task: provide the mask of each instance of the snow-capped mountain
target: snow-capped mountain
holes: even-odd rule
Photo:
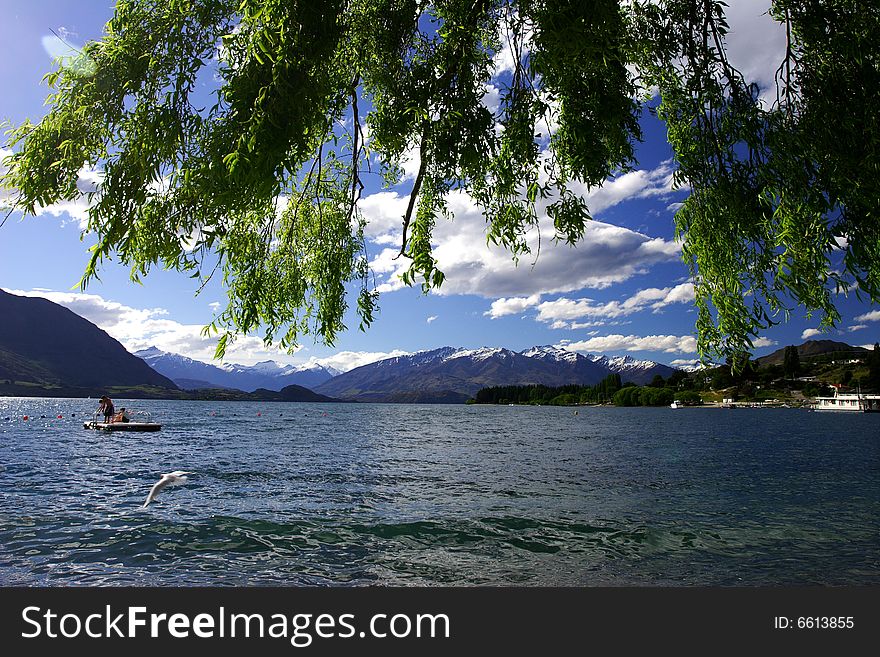
[[[339,374],[338,370],[317,365],[309,367],[298,367],[291,365],[282,365],[270,360],[260,362],[251,366],[232,364],[212,365],[177,354],[162,351],[154,346],[134,353],[153,368],[153,369],[171,379],[181,388],[188,389],[219,387],[235,388],[249,392],[261,388],[278,391],[289,385],[297,385],[313,388]]]
[[[367,401],[464,401],[484,386],[541,384],[552,386],[572,384],[594,385],[611,373],[618,372],[623,380],[640,384],[649,383],[657,373],[667,377],[676,371],[671,367],[650,361],[637,361],[628,356],[612,358],[597,355],[592,357],[551,346],[537,346],[520,352],[499,348],[469,349],[446,347],[388,359],[369,364],[339,375],[317,387],[317,391],[329,396]]]
[[[561,362],[577,362],[578,358],[583,358],[575,352],[563,350],[549,345],[543,346],[536,346],[521,352],[523,356]]]
[[[610,358],[600,354],[588,354],[584,356],[595,363],[603,366],[614,372],[620,373],[624,381],[632,381],[639,384],[648,383],[658,374],[666,378],[674,372],[674,368],[653,361],[635,359],[630,356],[618,356]]]

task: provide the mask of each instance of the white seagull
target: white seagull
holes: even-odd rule
[[[152,488],[142,508],[146,508],[158,495],[165,487],[182,485],[186,483],[188,474],[193,474],[193,472],[179,471],[175,471],[170,473],[162,474],[160,479]]]

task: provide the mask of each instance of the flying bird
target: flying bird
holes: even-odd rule
[[[165,487],[182,485],[186,483],[188,474],[193,474],[192,472],[180,471],[175,471],[170,473],[162,474],[160,479],[151,489],[142,508],[146,508],[158,495]]]

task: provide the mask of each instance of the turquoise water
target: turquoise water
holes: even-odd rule
[[[0,584],[26,585],[710,585],[880,584],[880,415],[812,413],[796,409],[639,409],[518,407],[136,401],[115,400],[117,405],[151,411],[164,428],[158,433],[106,434],[82,430],[82,421],[98,406],[95,400],[1,398],[0,403]],[[140,507],[160,472],[194,470],[187,486],[166,490],[147,510]]]

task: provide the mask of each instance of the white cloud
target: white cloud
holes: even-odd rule
[[[766,102],[774,102],[776,98],[775,81],[775,74],[785,55],[786,45],[786,34],[784,25],[773,20],[768,13],[771,3],[767,0],[738,0],[734,2],[729,2],[725,12],[730,28],[726,41],[726,48],[730,62],[742,72],[748,82],[757,82],[762,91],[761,97]]]
[[[585,288],[605,288],[644,272],[652,264],[679,259],[680,247],[673,242],[651,237],[628,229],[597,221],[588,222],[583,240],[573,247],[548,239],[555,234],[551,221],[545,217],[541,219],[541,248],[538,252],[538,232],[534,230],[527,236],[534,254],[524,256],[517,267],[507,250],[486,243],[486,223],[481,211],[467,194],[456,190],[448,196],[449,208],[455,217],[454,221],[439,221],[434,232],[434,254],[438,267],[446,276],[443,286],[437,291],[440,295],[474,294],[489,298],[518,297],[568,292]],[[377,222],[377,228],[368,229],[368,234],[377,235],[379,244],[391,242],[391,216],[399,223],[406,200],[395,193],[384,192],[380,199],[367,198],[361,209],[368,220]],[[378,287],[379,292],[388,292],[404,287],[398,277],[409,267],[410,261],[397,257],[399,248],[386,248],[370,262],[374,273],[386,275]],[[396,225],[393,243],[400,243]]]
[[[651,288],[643,289],[621,302],[616,300],[601,304],[597,304],[586,298],[575,300],[564,298],[542,303],[538,306],[537,320],[556,323],[560,320],[574,320],[588,317],[610,319],[626,316],[651,308],[656,312],[669,304],[688,303],[694,300],[694,291],[692,283],[683,283],[671,288]],[[593,325],[589,324],[572,325],[572,329]]]
[[[369,221],[364,230],[365,236],[375,243],[395,245],[399,246],[401,241],[402,223],[409,199],[393,191],[377,192],[359,200],[358,207]]]
[[[778,344],[778,342],[764,337],[760,337],[752,341],[753,347],[757,348],[773,346]]]
[[[501,92],[500,88],[487,82],[484,86],[485,92],[481,100],[483,104],[493,114],[499,109],[501,97]]]
[[[9,191],[6,187],[0,187],[0,210],[10,207],[7,202],[13,197],[10,189]],[[8,166],[7,168],[2,161],[13,154],[12,150],[0,147],[0,177],[8,171]]]
[[[660,197],[666,196],[674,192],[672,160],[666,160],[653,170],[640,170],[632,171],[606,181],[601,187],[589,191],[584,184],[573,184],[571,188],[584,196],[592,213],[596,215],[607,209],[626,201],[639,198]]]
[[[672,287],[663,298],[652,305],[653,310],[657,310],[667,305],[679,303],[692,303],[695,299],[695,295],[693,283],[687,282]]]
[[[590,321],[586,322],[573,322],[567,326],[562,322],[563,326],[558,326],[559,322],[554,322],[552,328],[569,328],[573,330],[577,330],[587,328],[599,327],[607,325],[615,325],[622,324],[618,322],[607,323],[603,321]],[[587,335],[596,335],[599,331],[590,331]]]
[[[880,310],[876,310],[854,317],[855,321],[859,322],[870,321],[880,321]]]
[[[426,323],[429,324],[438,319],[438,316],[430,316],[426,319]]]
[[[864,324],[859,324],[847,327],[847,331],[850,332],[854,332],[868,328],[868,325]]]
[[[587,340],[569,343],[558,347],[572,351],[595,352],[626,351],[660,351],[668,353],[696,353],[697,349],[696,339],[691,336],[657,335],[642,336],[613,334],[611,335],[594,337]]]
[[[483,314],[489,316],[493,319],[504,316],[518,314],[525,310],[538,304],[541,298],[540,294],[536,294],[528,297],[521,297],[501,298],[492,302],[490,309]]]
[[[493,60],[494,68],[494,76],[498,76],[504,73],[512,73],[515,69],[517,58],[511,42],[511,34],[506,28],[506,21],[511,19],[513,16],[505,16],[503,21],[501,22],[502,28],[499,35],[501,46],[500,50],[496,53]],[[530,25],[526,25],[523,30],[520,56],[521,55],[524,59],[531,47],[534,37],[534,30]]]
[[[87,228],[89,203],[85,194],[98,191],[104,176],[103,172],[84,167],[78,172],[77,187],[82,196],[72,200],[64,200],[45,207],[37,207],[36,212],[37,216],[46,214],[62,218],[62,225],[66,225],[67,221],[63,217],[69,217],[76,222],[80,231]],[[11,188],[0,189],[0,208],[9,207],[5,202],[13,198],[15,193]],[[1,164],[3,159],[13,154],[12,150],[0,148],[0,176],[9,169]]]
[[[37,216],[48,214],[62,219],[62,226],[66,226],[68,222],[63,217],[68,217],[74,220],[80,230],[86,230],[88,223],[88,212],[89,206],[84,196],[72,201],[62,201],[37,210]]]
[[[414,181],[421,166],[420,148],[416,146],[404,152],[398,164],[403,172],[401,179],[401,183],[409,181]],[[403,214],[401,212],[401,220]]]
[[[702,362],[698,359],[675,359],[670,362],[671,366],[682,367],[694,367]]]
[[[801,339],[807,339],[815,336],[822,335],[823,332],[821,330],[810,328],[803,330],[801,335]]]
[[[345,372],[358,367],[389,358],[410,355],[410,352],[399,350],[394,350],[390,352],[363,352],[345,351],[339,352],[331,356],[322,358],[314,357],[310,358],[306,363],[307,366],[316,365],[330,366],[342,372]]]

